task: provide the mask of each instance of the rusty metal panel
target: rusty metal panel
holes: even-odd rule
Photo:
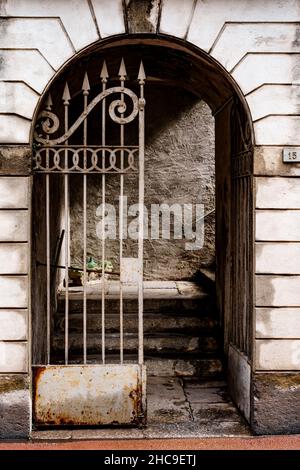
[[[36,426],[73,426],[84,425],[88,426],[105,425],[140,425],[145,423],[146,413],[145,391],[146,387],[146,374],[145,367],[137,364],[110,364],[108,365],[78,365],[58,366],[54,365],[44,366],[34,366],[33,371],[34,386],[33,403],[34,418]]]

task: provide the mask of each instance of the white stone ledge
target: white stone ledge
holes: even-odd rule
[[[23,210],[0,210],[0,228],[1,226],[0,235],[0,242],[28,242],[29,224],[29,218],[30,216],[28,210]]]
[[[0,341],[0,373],[19,373],[28,371],[28,363],[27,342],[6,342]]]
[[[25,83],[19,82],[0,82],[0,94],[1,98],[0,103],[0,113],[8,113],[17,114],[26,118],[31,119],[32,117],[39,98],[39,94],[34,91],[30,88]]]
[[[101,37],[104,38],[118,34],[125,33],[125,27],[122,0],[91,0],[94,9],[95,15],[100,33]]]
[[[251,113],[253,121],[257,120],[272,114],[280,114],[284,115],[295,114],[300,114],[300,85],[264,85],[254,91],[246,97]]]
[[[225,22],[263,22],[267,23],[272,22],[295,22],[300,20],[300,10],[297,0],[265,0],[262,7],[261,1],[254,2],[253,0],[211,0],[207,1],[197,1],[188,36],[189,41],[208,52],[220,34]],[[244,42],[241,37],[239,42]],[[229,48],[232,49],[232,43]]]
[[[27,340],[27,325],[28,311],[19,309],[0,309],[0,340],[18,341]]]
[[[256,232],[255,237],[257,241],[300,241],[300,210],[256,210],[256,221],[255,226]]]
[[[256,243],[255,247],[256,259],[256,274],[300,274],[300,243],[287,243]]]
[[[300,70],[299,68],[300,54],[253,54],[249,53],[244,58],[236,67],[232,75],[244,94],[248,94],[253,90],[265,84],[300,84]]]
[[[268,116],[254,123],[255,139],[257,145],[280,145],[291,146],[299,144],[300,120],[300,116],[287,116],[277,115],[275,116]]]
[[[265,208],[276,209],[300,209],[300,178],[284,177],[255,177],[256,193],[256,208],[267,209]]]
[[[290,276],[268,275],[255,275],[256,295],[256,307],[300,307],[300,276],[296,276],[288,275]]]
[[[28,276],[4,276],[0,275],[0,308],[28,308]]]
[[[69,58],[73,55],[75,51],[58,18],[6,18],[1,21],[0,26],[0,30],[1,46],[3,49],[7,48],[14,49],[38,49],[51,65],[53,68],[57,69]],[[23,67],[27,67],[26,62]]]
[[[256,308],[256,338],[269,338],[276,339],[300,337],[300,308]]]
[[[0,209],[10,209],[29,208],[29,191],[30,177],[8,177],[0,176]]]
[[[0,274],[28,274],[29,262],[28,243],[0,243]]]
[[[300,340],[256,340],[256,366],[257,370],[300,370]]]
[[[192,16],[194,5],[194,0],[164,0],[162,4],[161,16],[160,23],[159,31],[162,33],[171,35],[180,38],[184,38],[188,31]]]
[[[0,76],[0,80],[23,81],[39,93],[41,93],[52,77],[55,71],[40,53],[38,50],[8,50],[0,49],[0,57],[1,63]]]
[[[295,39],[299,25],[296,23],[292,24],[288,23],[247,23],[243,24],[235,23],[227,23],[224,27],[216,43],[210,52],[213,57],[219,62],[230,72],[247,53],[265,53],[300,52],[300,44]]]

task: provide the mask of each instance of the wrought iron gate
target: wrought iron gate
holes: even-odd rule
[[[232,140],[231,144],[232,156],[231,182],[232,186],[231,204],[232,216],[231,240],[232,260],[232,282],[231,293],[232,299],[230,325],[230,342],[251,360],[252,356],[252,322],[253,300],[253,280],[251,274],[253,270],[253,188],[253,150],[250,125],[244,110],[240,103],[236,101],[233,106],[231,116]]]
[[[88,74],[84,75],[82,89],[76,93],[82,94],[82,112],[70,123],[70,111],[71,99],[68,83],[65,84],[62,100],[62,111],[56,111],[57,96],[53,102],[50,94],[45,103],[45,107],[38,116],[34,136],[34,174],[36,179],[43,178],[44,194],[39,203],[45,207],[45,239],[44,260],[46,279],[46,364],[34,366],[34,413],[35,423],[42,426],[57,425],[84,425],[139,424],[145,422],[145,373],[143,350],[143,273],[144,139],[144,87],[146,79],[142,61],[137,76],[139,95],[125,85],[127,77],[123,58],[118,73],[119,86],[107,86],[110,80],[105,60],[100,75],[101,92],[89,101],[90,89]],[[105,227],[103,222],[105,215],[106,187],[108,175],[118,178],[120,202],[119,213],[119,272],[115,273],[119,299],[119,359],[113,363],[106,356],[106,307],[108,284],[113,281],[107,278],[106,242]],[[70,276],[75,271],[70,260],[71,226],[70,217],[70,188],[74,175],[82,177],[82,233],[83,257],[80,272],[82,287],[82,335],[83,350],[81,363],[73,363],[69,356],[69,304],[72,291]],[[87,195],[88,181],[95,175],[100,175],[101,183],[100,191],[102,202],[101,262],[93,269],[87,265],[87,242],[89,234],[87,227]],[[136,258],[124,258],[123,253],[123,214],[124,178],[132,172],[138,175],[139,212],[138,217],[138,242]],[[101,355],[99,363],[90,363],[87,352],[88,278],[91,272],[97,272],[99,281],[95,288],[100,290],[99,315],[101,319],[101,331],[98,338],[101,343]],[[138,306],[138,362],[124,361],[124,322],[123,299],[126,286],[134,287]],[[53,363],[51,355],[51,337],[53,325],[53,311],[56,301],[57,282],[52,270],[63,272],[64,322],[64,363]],[[62,235],[60,242],[64,250],[63,262],[58,263],[59,257],[53,255],[51,225],[52,203],[53,197],[51,179],[60,174],[63,198]],[[89,145],[88,117],[97,107],[99,119],[99,144]],[[119,127],[119,145],[110,145],[107,141],[106,123],[109,118]],[[128,123],[133,123],[138,130],[138,140],[135,145],[125,145],[125,130]],[[76,144],[70,141],[77,131]]]

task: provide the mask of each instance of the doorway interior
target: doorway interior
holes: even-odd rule
[[[141,59],[145,70],[145,126],[144,211],[143,224],[149,231],[143,242],[143,353],[147,371],[147,432],[171,436],[176,431],[184,435],[215,434],[249,433],[245,424],[226,392],[226,355],[229,344],[233,344],[251,358],[252,180],[252,150],[251,131],[246,110],[231,82],[207,57],[165,45],[155,45],[145,39],[144,44],[110,44],[83,56],[64,70],[53,83],[40,106],[40,110],[55,111],[60,121],[64,121],[67,100],[69,122],[74,123],[83,110],[84,96],[91,102],[102,90],[101,68],[105,59],[108,85],[116,88],[122,81],[121,58],[125,68],[123,84],[138,94],[140,84],[138,80]],[[33,208],[32,306],[33,310],[33,363],[37,365],[52,364],[59,366],[66,362],[66,296],[68,307],[68,365],[103,363],[103,348],[107,363],[138,363],[140,349],[138,290],[131,286],[139,280],[124,281],[120,300],[120,278],[122,269],[129,277],[138,269],[133,264],[138,252],[138,214],[135,207],[139,197],[139,173],[126,174],[123,179],[107,174],[105,178],[105,203],[116,208],[116,213],[103,212],[103,174],[89,175],[85,184],[82,175],[75,172],[69,178],[67,199],[65,195],[65,173],[54,172],[47,184],[45,175],[34,177]],[[123,125],[123,142],[118,124],[106,120],[105,144],[117,147],[139,145],[139,127],[130,122]],[[103,114],[95,109],[86,119],[87,129],[86,144],[95,147],[103,128]],[[120,217],[120,194],[124,197],[121,212],[127,211],[126,229],[134,235],[122,241],[122,258],[126,258],[128,265],[120,264]],[[83,124],[67,141],[68,146],[78,147],[84,138]],[[105,240],[105,255],[103,259],[103,214],[112,237]],[[135,164],[121,150],[109,164],[122,157],[127,166]],[[192,220],[191,229],[195,234],[198,221],[199,233],[189,238],[185,220]],[[103,343],[103,287],[105,283],[105,347]],[[171,210],[168,225],[161,210],[161,203]],[[158,213],[159,233],[152,228],[155,221],[150,218]],[[48,229],[44,202],[49,192]],[[51,232],[47,260],[47,230]],[[69,97],[64,94],[66,81],[69,87]],[[83,276],[88,276],[84,293]],[[113,100],[108,97],[106,104],[108,109]],[[51,283],[47,289],[47,270]],[[40,148],[34,143],[35,156]],[[83,247],[83,233],[88,241]],[[50,314],[47,323],[47,301]],[[66,211],[70,222],[66,227]],[[47,336],[51,346],[47,351]],[[128,100],[128,111],[133,111]],[[123,350],[120,358],[120,340]],[[114,239],[114,216],[116,223]]]

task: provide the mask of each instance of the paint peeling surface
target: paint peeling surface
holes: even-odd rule
[[[106,425],[139,425],[144,424],[146,415],[144,393],[146,389],[145,379],[146,375],[144,366],[140,366],[136,364],[120,365],[110,365],[58,366],[37,366],[33,368],[34,388],[34,418],[36,426],[72,426],[85,425],[89,426]]]

